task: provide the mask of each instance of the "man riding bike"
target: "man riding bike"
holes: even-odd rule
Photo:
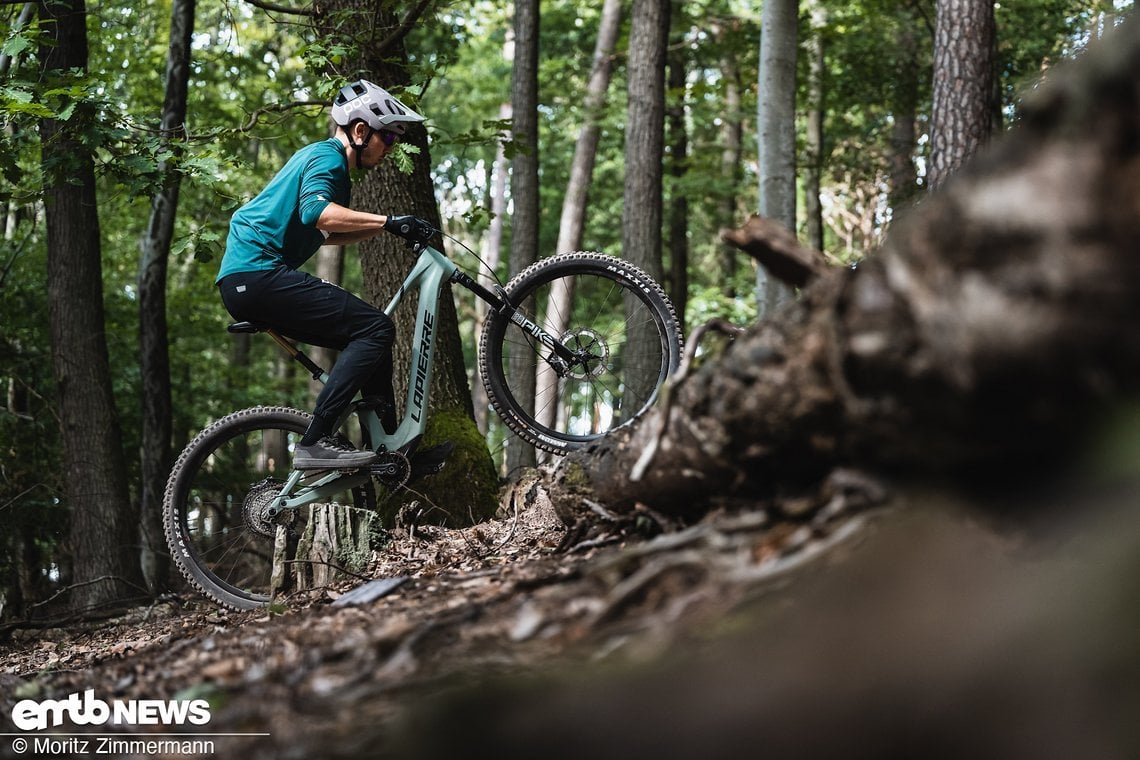
[[[338,128],[332,137],[303,147],[292,156],[261,193],[233,213],[217,283],[225,309],[236,319],[265,325],[299,341],[341,351],[315,404],[312,422],[294,452],[294,469],[354,468],[367,466],[377,458],[374,451],[358,451],[333,437],[335,423],[359,390],[367,403],[373,404],[387,432],[394,431],[396,423],[392,377],[392,346],[395,330],[392,320],[380,310],[339,287],[298,270],[322,245],[346,245],[366,240],[385,230],[407,237],[426,239],[434,232],[428,223],[416,217],[378,214],[350,209],[350,168],[371,169],[378,165],[404,136],[408,125],[424,121],[424,117],[403,105],[387,91],[364,79],[343,87],[333,101],[332,117]]]

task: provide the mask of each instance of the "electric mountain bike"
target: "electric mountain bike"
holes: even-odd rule
[[[653,403],[663,383],[681,360],[681,331],[672,305],[661,287],[642,270],[619,259],[598,253],[580,252],[557,255],[534,263],[503,286],[485,287],[446,256],[423,240],[408,240],[418,258],[384,312],[393,315],[407,293],[418,292],[418,309],[402,418],[394,432],[386,433],[375,410],[358,398],[345,413],[338,430],[353,430],[360,440],[346,442],[376,451],[379,458],[368,467],[348,470],[292,470],[292,451],[309,425],[310,414],[283,406],[258,406],[233,412],[207,426],[184,448],[173,467],[164,492],[164,529],[169,548],[183,576],[197,589],[223,605],[247,610],[268,604],[273,581],[275,540],[287,536],[286,562],[306,561],[291,555],[310,515],[307,506],[347,498],[359,509],[374,509],[377,484],[393,491],[442,467],[439,451],[416,451],[427,424],[441,289],[445,282],[467,289],[489,306],[478,349],[478,366],[490,403],[511,431],[532,445],[559,455],[581,448],[637,418]],[[325,380],[328,374],[287,338],[267,326],[241,322],[228,326],[231,332],[264,332],[275,340],[316,379]],[[344,425],[353,414],[359,424]]]

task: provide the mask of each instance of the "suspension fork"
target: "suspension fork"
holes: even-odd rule
[[[523,330],[551,350],[552,354],[548,360],[559,376],[563,376],[571,366],[579,361],[580,357],[570,349],[557,337],[552,335],[525,315],[518,307],[510,302],[500,287],[497,292],[486,288],[465,272],[457,270],[451,276],[451,281],[465,287],[487,303],[498,313],[504,315]]]

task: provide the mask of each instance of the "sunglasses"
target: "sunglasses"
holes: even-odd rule
[[[386,130],[379,130],[378,134],[381,140],[386,146],[391,147],[400,141],[401,137],[400,135],[394,132]]]

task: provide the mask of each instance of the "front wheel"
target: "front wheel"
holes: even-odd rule
[[[668,375],[678,367],[681,356],[681,332],[674,309],[662,288],[644,271],[624,261],[600,253],[578,252],[554,256],[531,265],[509,282],[505,289],[509,302],[575,354],[572,362],[561,361],[550,348],[503,314],[491,314],[481,336],[479,363],[484,384],[494,409],[519,437],[539,448],[561,455],[578,449],[639,417],[655,400]]]
[[[228,414],[201,431],[182,452],[172,470],[164,493],[164,530],[169,549],[183,576],[197,589],[222,604],[240,610],[265,606],[270,598],[275,540],[280,526],[287,528],[286,562],[291,566],[305,559],[296,557],[298,538],[303,534],[310,510],[304,509],[285,510],[271,519],[267,509],[291,471],[292,452],[309,425],[311,415],[286,407],[255,407]],[[375,505],[371,481],[352,490],[354,506],[367,510]]]

